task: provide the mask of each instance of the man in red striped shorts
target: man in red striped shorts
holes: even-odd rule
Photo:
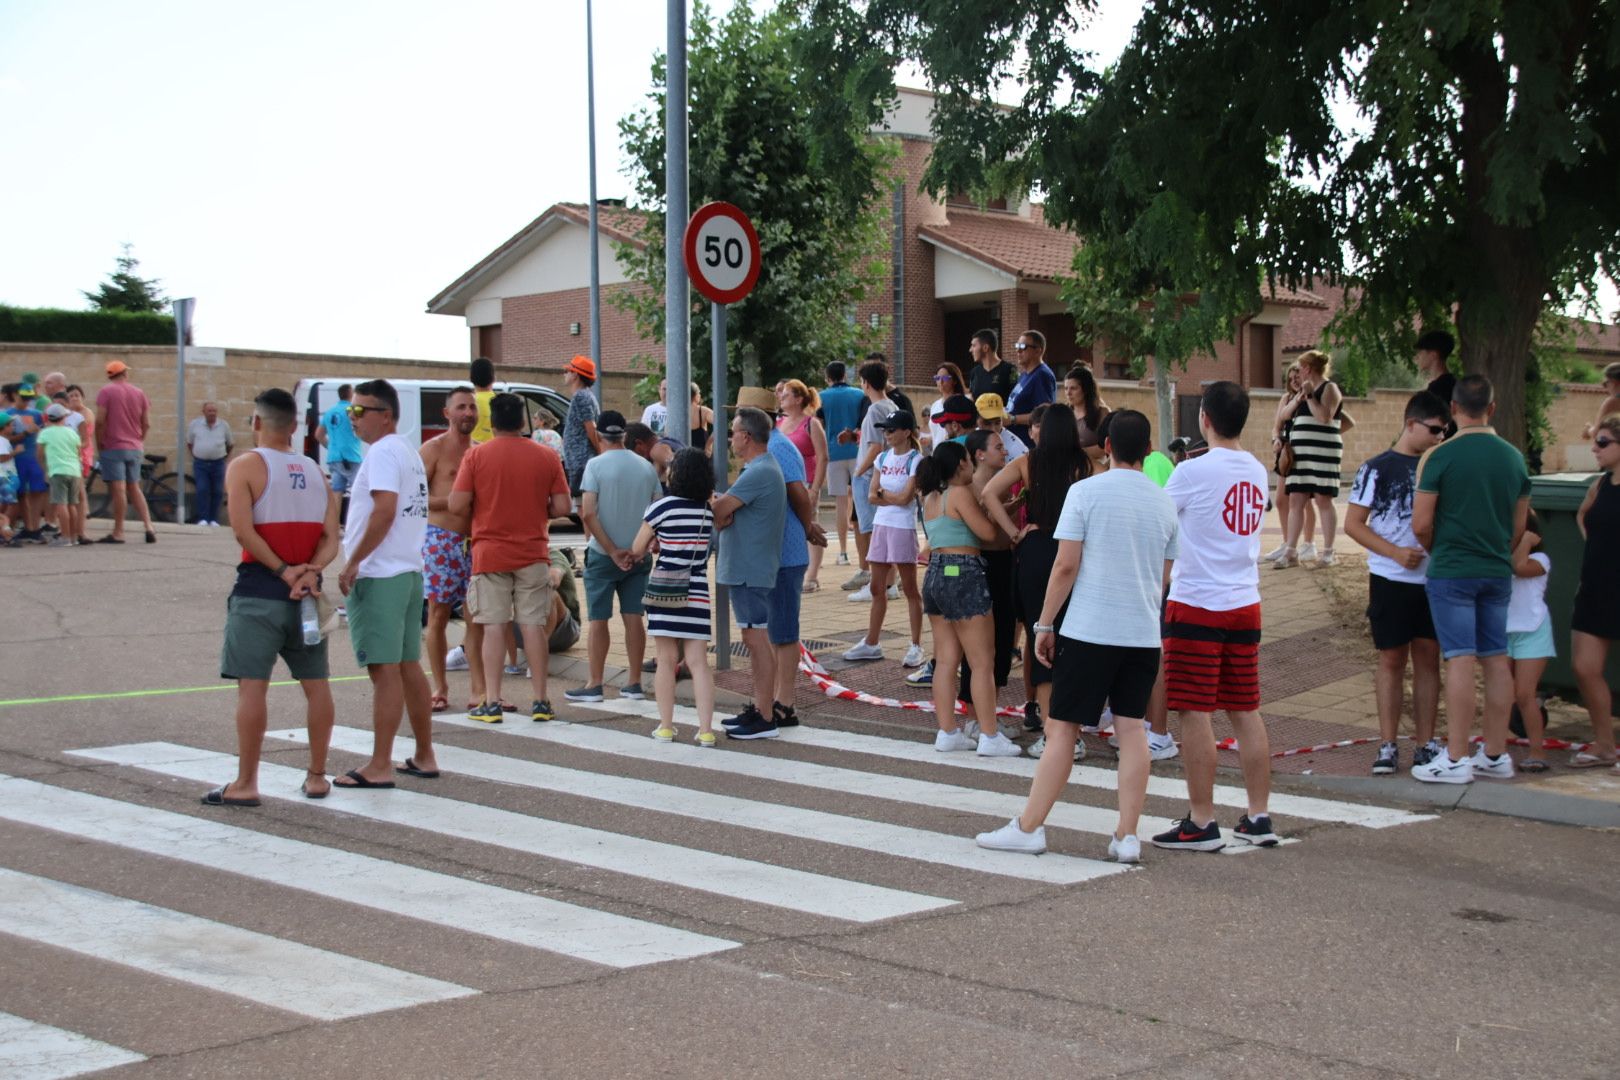
[[[1269,820],[1270,742],[1259,711],[1258,647],[1262,633],[1258,569],[1267,484],[1266,468],[1238,443],[1249,412],[1248,394],[1238,384],[1221,380],[1206,387],[1199,412],[1199,430],[1209,446],[1208,453],[1177,466],[1165,489],[1177,507],[1181,541],[1164,616],[1163,649],[1168,709],[1179,712],[1190,807],[1187,817],[1152,840],[1157,847],[1212,852],[1226,846],[1215,817],[1213,795],[1217,761],[1211,713],[1225,709],[1238,739],[1249,810],[1233,828],[1237,839],[1269,848],[1279,842]]]

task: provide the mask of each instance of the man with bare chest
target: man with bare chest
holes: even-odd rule
[[[425,640],[433,681],[432,712],[442,712],[448,708],[447,657],[447,628],[454,609],[465,601],[472,571],[468,541],[470,520],[449,510],[450,493],[463,458],[471,444],[471,435],[478,422],[478,406],[471,387],[457,387],[447,396],[444,411],[448,431],[424,443],[419,450],[428,480],[429,509],[423,553],[425,567],[424,592],[428,607]],[[482,701],[484,679],[480,651],[483,628],[468,619],[464,644],[470,675],[472,700]]]

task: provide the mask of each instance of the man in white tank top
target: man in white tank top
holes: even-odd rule
[[[221,662],[221,676],[239,681],[236,717],[240,765],[236,779],[203,795],[202,803],[217,806],[259,806],[258,767],[267,721],[267,690],[278,654],[301,685],[306,698],[311,762],[302,789],[308,798],[326,797],[325,761],[334,719],[326,640],[306,645],[300,619],[301,600],[321,591],[321,572],[336,556],[339,546],[338,506],[317,463],[291,449],[291,438],[297,423],[297,405],[286,390],[270,389],[257,396],[252,424],[258,447],[230,462],[225,479],[231,528],[243,549],[230,599]]]

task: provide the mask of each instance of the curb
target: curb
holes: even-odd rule
[[[1620,804],[1519,786],[1479,781],[1466,785],[1434,785],[1406,778],[1397,779],[1350,777],[1311,776],[1296,786],[1384,800],[1391,798],[1448,809],[1460,809],[1556,824],[1592,828],[1620,828]]]

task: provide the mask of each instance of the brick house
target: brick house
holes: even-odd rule
[[[898,140],[897,180],[889,210],[892,222],[887,288],[881,296],[858,306],[853,317],[878,329],[880,344],[904,384],[927,384],[940,360],[968,364],[968,340],[978,328],[994,328],[1008,344],[1026,329],[1039,329],[1049,340],[1049,363],[1059,374],[1078,359],[1094,363],[1104,377],[1128,378],[1127,363],[1077,339],[1075,325],[1060,299],[1059,278],[1069,270],[1079,239],[1045,223],[1042,207],[1032,202],[976,204],[964,196],[938,200],[917,189],[931,149],[932,94],[904,89],[878,136]],[[587,209],[582,203],[553,205],[428,302],[427,312],[465,318],[471,355],[486,355],[504,367],[555,366],[565,356],[589,351]],[[1315,294],[1283,290],[1275,294],[1211,355],[1192,358],[1181,385],[1226,377],[1257,388],[1278,386],[1287,327],[1308,312],[1313,323],[1329,306]],[[637,335],[632,319],[609,302],[612,291],[632,287],[612,252],[613,241],[635,244],[645,216],[616,203],[601,203],[599,209],[603,366],[606,371],[628,370],[633,355],[660,351]]]

